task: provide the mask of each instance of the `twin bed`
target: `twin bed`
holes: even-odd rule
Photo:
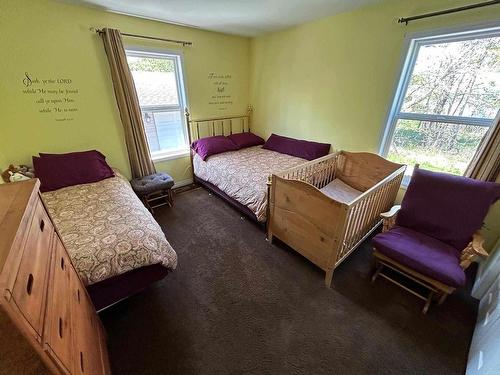
[[[133,191],[125,178],[115,171],[115,176],[94,183],[80,184],[42,193],[43,200],[81,278],[87,288],[97,310],[104,308],[143,289],[153,282],[165,277],[177,264],[177,255],[168,242],[161,228]]]

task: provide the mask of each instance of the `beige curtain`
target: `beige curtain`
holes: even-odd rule
[[[492,128],[488,132],[467,169],[464,175],[478,180],[494,182],[497,180],[500,172],[500,110],[494,120]]]
[[[150,156],[150,152],[142,120],[142,116],[134,83],[127,61],[125,51],[119,30],[114,29],[104,28],[102,35],[105,49],[110,67],[114,90],[124,130],[130,165],[133,178],[141,177],[155,173],[155,168]]]

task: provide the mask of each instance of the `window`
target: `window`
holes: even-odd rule
[[[500,28],[496,28],[414,39],[410,41],[410,46],[381,147],[381,153],[393,161],[408,165],[407,178],[403,181],[407,183],[415,164],[419,164],[422,168],[462,175],[491,125],[500,105]]]
[[[127,60],[135,83],[147,139],[153,160],[167,159],[184,155],[188,153],[188,144],[185,120],[183,110],[186,106],[180,54],[162,53],[126,50]]]

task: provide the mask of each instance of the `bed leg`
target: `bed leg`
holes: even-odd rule
[[[331,286],[333,275],[333,269],[329,269],[331,270],[327,270],[325,276],[325,285],[327,288],[331,288]]]
[[[269,231],[267,232],[266,241],[269,241],[267,242],[272,243],[273,239],[273,235],[271,231]]]

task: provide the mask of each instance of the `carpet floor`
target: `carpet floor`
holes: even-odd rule
[[[203,189],[197,189],[176,195],[174,208],[159,209],[155,216],[179,257],[178,268],[164,279],[140,293],[100,313],[107,332],[113,374],[414,374],[464,374],[468,350],[475,322],[477,303],[465,290],[451,295],[442,306],[432,305],[427,315],[420,313],[424,302],[381,278],[371,285],[370,278],[374,268],[369,239],[335,271],[332,289],[324,288],[323,272],[283,244],[266,242],[262,228],[247,220],[242,220],[235,210]]]

